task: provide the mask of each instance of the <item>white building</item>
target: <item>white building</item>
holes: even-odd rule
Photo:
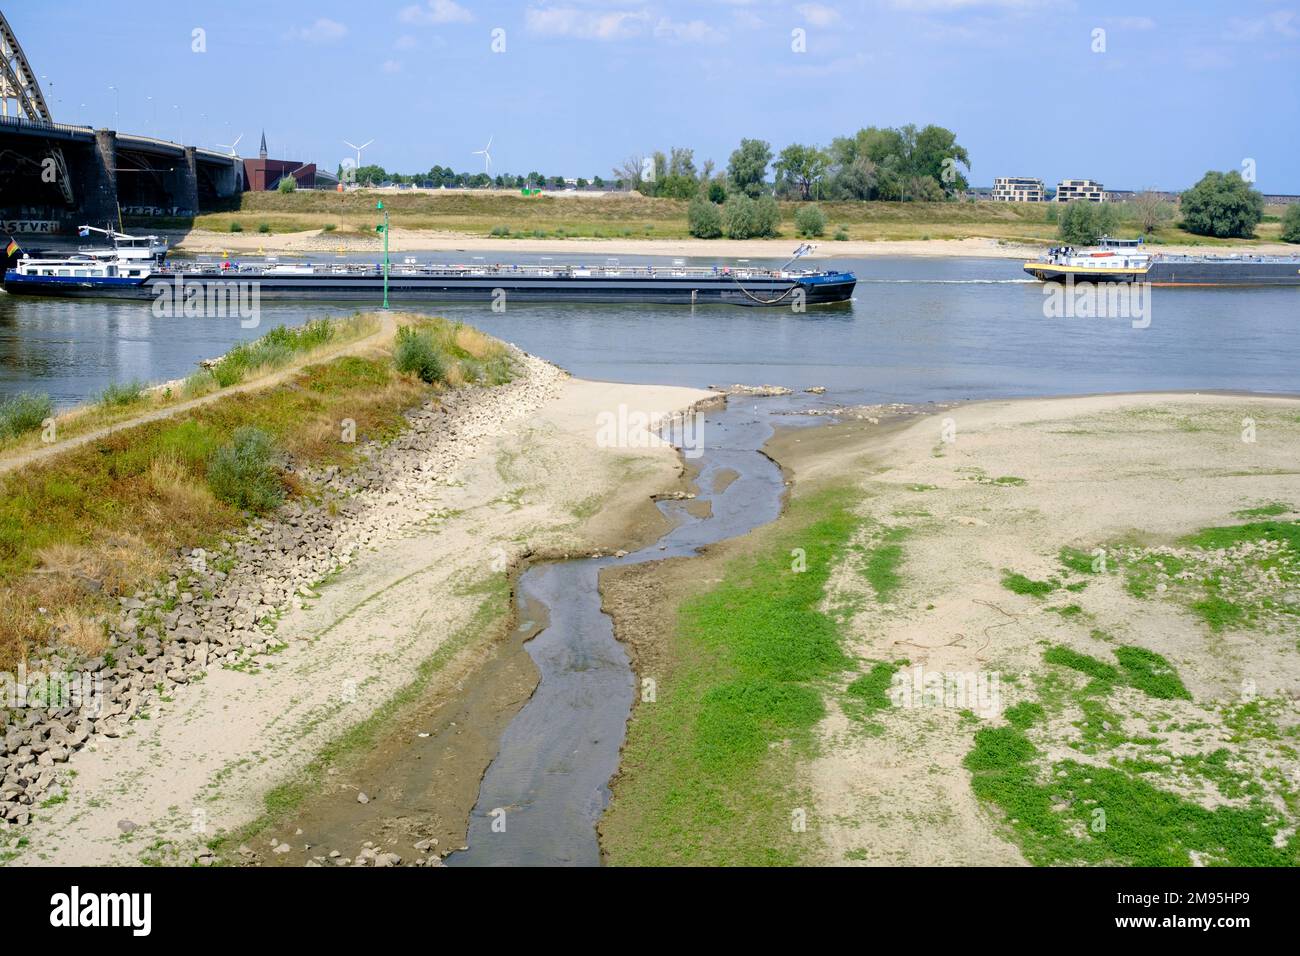
[[[995,201],[1014,202],[1043,202],[1046,198],[1044,184],[1041,179],[1026,177],[997,177],[990,198]]]

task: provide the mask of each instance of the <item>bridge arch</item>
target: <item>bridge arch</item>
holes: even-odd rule
[[[30,121],[53,122],[53,118],[39,85],[36,75],[30,66],[17,38],[2,12],[0,12],[0,113],[8,116],[10,100],[16,101],[18,113]]]

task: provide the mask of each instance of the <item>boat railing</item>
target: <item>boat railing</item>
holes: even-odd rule
[[[464,278],[558,277],[573,278],[603,277],[618,278],[707,278],[734,277],[740,279],[787,279],[816,273],[761,268],[657,266],[513,265],[412,264],[402,263],[389,265],[389,276],[410,276]],[[257,261],[222,260],[179,263],[169,263],[163,271],[208,274],[274,274],[276,269],[284,270],[281,274],[292,274],[285,269],[288,263]],[[383,275],[383,265],[376,263],[304,263],[294,266],[302,274],[329,275]]]

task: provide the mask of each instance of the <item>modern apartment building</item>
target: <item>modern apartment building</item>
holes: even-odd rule
[[[992,193],[990,198],[995,201],[1016,202],[1042,202],[1046,200],[1044,184],[1041,179],[1026,177],[997,177],[995,181]]]
[[[1068,202],[1076,200],[1081,200],[1093,202],[1105,202],[1106,195],[1103,186],[1099,183],[1086,179],[1068,179],[1061,181],[1058,185],[1055,197],[1055,202]]]

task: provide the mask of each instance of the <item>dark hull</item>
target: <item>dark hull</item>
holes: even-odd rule
[[[791,307],[802,295],[804,304],[826,304],[850,300],[857,280],[851,273],[812,276],[801,280],[764,278],[734,279],[725,276],[684,278],[672,277],[541,277],[481,276],[449,277],[390,275],[388,292],[389,304],[462,301],[492,303],[504,296],[505,302],[642,303],[686,305],[709,304]],[[225,275],[175,273],[151,277],[139,285],[106,287],[88,282],[41,281],[43,277],[5,277],[5,290],[13,294],[81,298],[85,297],[154,300],[162,296],[180,302],[192,287],[237,295],[239,287],[255,287],[260,300],[303,300],[382,303],[384,294],[382,275],[270,275],[247,273]]]

